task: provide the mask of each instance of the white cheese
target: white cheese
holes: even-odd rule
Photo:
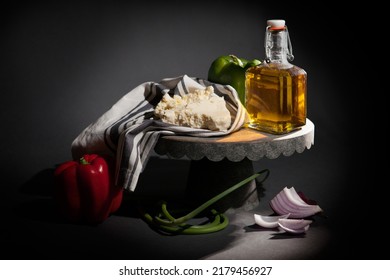
[[[181,97],[175,94],[172,98],[169,94],[165,94],[162,99],[157,105],[154,112],[158,118],[167,123],[196,128],[208,129],[215,131],[225,131],[231,126],[231,115],[227,108],[224,98],[216,95],[212,86],[209,86],[204,89],[197,89]]]

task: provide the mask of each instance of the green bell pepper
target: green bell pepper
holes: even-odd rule
[[[210,66],[208,73],[208,80],[211,82],[232,86],[237,92],[241,102],[245,107],[245,73],[247,69],[253,66],[259,65],[261,63],[258,59],[248,60],[238,57],[234,55],[223,55],[215,59]]]

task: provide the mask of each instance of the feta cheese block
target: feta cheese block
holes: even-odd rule
[[[172,98],[169,94],[165,94],[155,108],[154,114],[164,122],[189,127],[207,129],[215,131],[225,131],[231,126],[231,116],[226,106],[226,103],[223,97],[216,95],[212,86],[209,86],[204,89],[197,89],[183,96],[175,95]]]

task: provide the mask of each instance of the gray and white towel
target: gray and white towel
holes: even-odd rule
[[[116,156],[116,183],[128,191],[135,191],[139,176],[147,164],[150,154],[161,135],[183,135],[201,137],[223,136],[240,129],[247,119],[247,112],[240,102],[236,90],[228,85],[219,85],[200,78],[194,78],[185,75],[177,77],[164,79],[159,82],[144,82],[126,94],[119,100],[106,112],[82,131],[73,142],[71,149],[73,159],[79,159],[83,154],[90,153]],[[202,89],[211,85],[214,89],[214,93],[225,98],[227,107],[231,114],[232,120],[232,126],[226,131],[213,131],[205,129],[197,129],[165,123],[154,118],[154,109],[164,94],[183,96],[197,89]]]

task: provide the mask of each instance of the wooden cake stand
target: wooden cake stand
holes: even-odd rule
[[[314,142],[314,124],[307,118],[306,125],[295,131],[282,135],[273,135],[247,128],[243,128],[238,131],[223,137],[213,137],[209,138],[186,136],[162,136],[156,145],[155,150],[158,155],[165,155],[173,159],[188,157],[191,161],[187,185],[187,193],[194,202],[203,202],[244,179],[254,174],[253,162],[265,157],[275,159],[281,155],[290,156],[296,152],[301,153],[306,149],[310,149]],[[220,211],[239,208],[246,210],[254,209],[259,203],[256,183],[255,180],[235,191],[219,202],[216,206]]]

